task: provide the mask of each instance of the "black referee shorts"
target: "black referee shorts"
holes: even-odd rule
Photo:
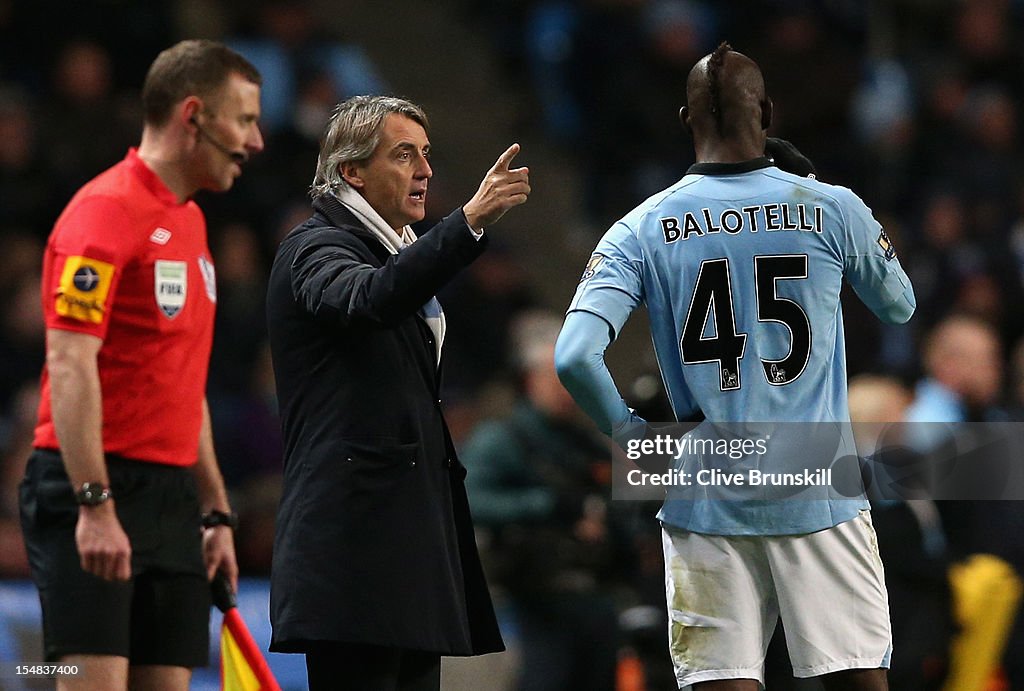
[[[202,557],[200,511],[193,473],[184,468],[107,457],[108,473],[117,513],[132,546],[132,578],[126,582],[106,581],[82,570],[74,536],[79,509],[61,458],[57,452],[36,449],[31,456],[20,489],[21,521],[33,579],[39,591],[42,610],[45,659],[52,662],[71,654],[115,655],[128,658],[132,665],[206,666],[208,657],[211,597]]]

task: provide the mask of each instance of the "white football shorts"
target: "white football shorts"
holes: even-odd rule
[[[832,528],[808,534],[781,536],[723,536],[692,533],[663,526],[670,650],[680,688],[700,682],[724,679],[756,679],[764,686],[764,660],[770,639],[781,615],[795,677],[812,677],[848,669],[888,667],[892,649],[887,593],[876,537],[868,510],[853,519]]]

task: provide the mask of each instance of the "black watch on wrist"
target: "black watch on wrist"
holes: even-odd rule
[[[75,494],[76,501],[78,505],[91,507],[100,505],[112,498],[110,488],[99,482],[84,482]]]
[[[217,510],[213,510],[203,515],[201,519],[202,528],[210,528],[222,525],[227,526],[234,531],[238,526],[238,517],[236,513],[232,512],[229,513]]]

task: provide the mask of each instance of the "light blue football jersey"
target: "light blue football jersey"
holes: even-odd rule
[[[655,350],[670,402],[678,420],[692,419],[699,411],[713,423],[771,422],[848,423],[847,384],[840,292],[844,277],[868,307],[884,322],[904,323],[916,308],[913,290],[890,241],[863,201],[849,189],[782,172],[764,158],[737,164],[696,164],[679,182],[644,202],[609,229],[597,246],[568,310],[600,315],[617,335],[634,308],[643,303],[647,305]],[[818,530],[843,522],[867,506],[866,500],[817,499],[749,502],[673,501],[672,490],[659,517],[666,523],[691,531],[718,534],[792,534]],[[771,453],[755,461],[771,466]]]

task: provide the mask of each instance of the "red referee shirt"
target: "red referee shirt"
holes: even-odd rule
[[[75,195],[57,221],[45,251],[42,281],[43,305],[47,327],[95,335],[103,340],[98,359],[103,402],[103,451],[139,460],[185,466],[197,461],[202,402],[205,392],[216,302],[215,274],[207,244],[205,220],[199,207],[191,201],[182,204],[131,149],[124,160],[89,182]],[[36,447],[59,449],[52,419],[49,376],[44,366],[39,414],[34,443]]]

